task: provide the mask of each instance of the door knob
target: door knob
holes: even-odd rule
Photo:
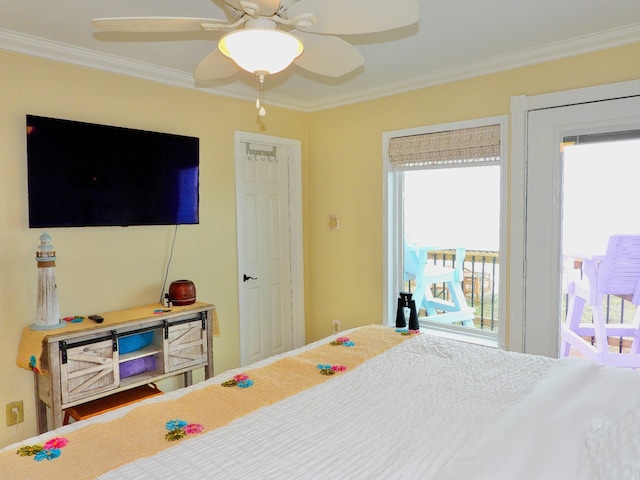
[[[243,281],[246,282],[248,280],[257,280],[257,278],[256,277],[252,277],[245,274],[243,274]]]

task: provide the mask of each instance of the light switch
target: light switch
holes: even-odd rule
[[[328,215],[328,226],[329,230],[334,231],[340,230],[339,229],[339,216],[337,215]]]

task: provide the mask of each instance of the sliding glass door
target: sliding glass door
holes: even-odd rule
[[[622,136],[633,137],[635,130],[640,130],[640,96],[529,111],[528,116],[528,134],[526,176],[525,316],[524,335],[524,351],[556,357],[559,350],[559,324],[562,314],[562,275],[563,255],[572,250],[603,250],[609,235],[616,233],[640,233],[636,227],[635,206],[623,193],[630,193],[629,178],[635,179],[637,168],[631,168],[617,157],[613,149],[603,151],[588,163],[583,156],[582,163],[574,156],[582,138],[582,146],[600,139],[616,140]],[[613,231],[620,228],[626,231]]]

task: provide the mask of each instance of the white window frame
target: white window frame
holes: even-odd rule
[[[382,325],[395,325],[396,298],[403,287],[403,274],[398,265],[402,265],[403,225],[402,210],[403,176],[398,172],[394,172],[389,162],[388,149],[391,138],[404,136],[425,134],[491,125],[500,125],[500,232],[499,236],[500,246],[499,272],[501,283],[499,301],[500,323],[498,331],[498,346],[505,348],[508,328],[507,305],[508,289],[507,274],[508,270],[507,239],[507,189],[509,174],[507,170],[508,142],[508,115],[503,115],[463,121],[384,132],[382,133],[383,205],[383,311]],[[449,332],[456,337],[462,336],[470,341],[475,341],[487,344],[487,335],[474,335],[473,329],[456,329],[457,335],[452,328]],[[444,325],[442,330],[449,331]]]

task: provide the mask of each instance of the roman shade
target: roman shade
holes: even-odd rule
[[[499,164],[500,146],[500,125],[488,125],[484,126],[390,138],[388,150],[388,157],[394,171],[401,170],[464,167],[474,164],[482,165]]]

